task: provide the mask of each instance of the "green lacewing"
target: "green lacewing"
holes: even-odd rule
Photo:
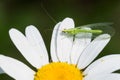
[[[76,35],[82,33],[91,33],[95,36],[96,34],[96,36],[100,34],[106,34],[104,33],[111,35],[111,37],[114,33],[115,32],[112,26],[114,24],[112,23],[93,23],[95,24],[90,24],[77,27],[68,29],[61,30],[63,31],[61,32],[72,35]],[[85,28],[89,28],[90,29],[85,29]]]
[[[93,35],[93,36],[106,33],[112,36],[114,35],[115,31],[112,27],[111,27],[113,23],[93,23],[95,24],[90,24],[77,27],[73,28],[67,29],[62,30],[63,33],[68,33],[66,34],[74,35],[82,33],[92,33]],[[44,7],[42,3],[41,2],[41,6],[43,10],[49,18],[55,22],[56,24],[57,22],[55,20],[48,12]],[[86,28],[92,28],[90,30],[84,29],[82,28],[86,27],[84,28],[88,27]]]

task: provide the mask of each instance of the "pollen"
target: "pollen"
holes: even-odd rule
[[[35,75],[34,80],[83,80],[83,76],[82,73],[75,65],[62,62],[52,62],[54,63],[50,63],[48,64],[43,66],[39,69],[38,70]]]

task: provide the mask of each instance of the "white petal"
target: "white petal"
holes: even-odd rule
[[[89,65],[97,56],[103,49],[107,44],[110,40],[111,36],[110,38],[110,35],[106,34],[103,34],[99,36],[92,41],[86,48],[85,50],[84,48],[84,50],[80,56],[78,64],[78,66],[81,70],[82,69]]]
[[[114,55],[111,55],[103,57],[92,63],[83,73],[86,75],[97,75],[109,73],[113,72],[120,69],[120,55],[118,54]]]
[[[23,63],[15,59],[1,55],[0,56],[0,66],[4,71],[6,73],[10,76],[17,80],[29,80],[27,79],[32,80],[34,79],[34,76],[35,72]]]
[[[0,67],[0,74],[3,74],[4,72]]]
[[[65,19],[64,19],[60,25],[59,30],[57,36],[57,53],[58,57],[61,62],[70,62],[70,54],[72,46],[73,40],[73,36],[65,34],[64,32],[63,34],[61,30],[72,28],[74,28],[74,22],[71,18],[67,18]]]
[[[28,40],[22,33],[15,29],[11,29],[9,32],[10,37],[13,42],[18,49],[21,53],[26,59],[27,61],[31,63],[34,67],[39,68],[43,65],[47,63],[47,61],[46,63],[47,58],[46,60],[44,58],[44,54],[42,55],[39,53],[38,52],[35,48],[36,47],[32,47],[34,46],[29,42],[31,41],[28,41]],[[46,61],[43,61],[41,60],[45,60]]]
[[[51,43],[50,48],[52,61],[54,62],[58,62],[59,60],[57,54],[57,38],[58,30],[60,25],[60,21],[59,23],[55,25],[52,35]]]
[[[120,80],[120,74],[114,73],[110,74],[106,74],[102,75],[101,73],[101,75],[91,76],[87,76],[83,79],[86,80]]]
[[[45,45],[41,35],[37,28],[31,25],[32,26],[28,26],[25,31],[26,35],[26,37],[30,43],[33,49],[34,50],[38,53],[35,53],[39,56],[42,56],[40,57],[39,57],[41,61],[42,64],[47,64],[49,62],[48,57],[48,53]],[[43,62],[45,63],[42,63]],[[38,68],[39,68],[39,67],[38,66]]]
[[[78,60],[80,55],[87,45],[91,42],[91,38],[92,34],[90,33],[80,33],[79,35],[78,33],[75,37],[75,38],[72,49],[71,54],[71,60],[72,64],[77,64]],[[82,28],[85,29],[90,30],[90,28],[84,28],[86,27]]]

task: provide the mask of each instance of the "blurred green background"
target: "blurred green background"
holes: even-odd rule
[[[119,54],[120,52],[120,0],[0,0],[0,54],[3,54],[17,59],[20,60],[30,66],[31,66],[23,57],[20,53],[15,47],[11,41],[8,33],[9,29],[13,28],[13,27],[18,29],[24,33],[25,27],[32,24],[33,25],[35,25],[40,31],[43,37],[47,47],[48,51],[49,51],[50,42],[52,31],[51,31],[56,23],[46,14],[45,9],[46,11],[47,10],[50,15],[58,22],[63,20],[64,18],[69,17],[73,18],[75,22],[75,25],[78,26],[90,23],[105,22],[113,22],[114,24],[113,26],[116,31],[115,35],[112,38],[110,42],[105,48],[102,53],[97,57],[99,57],[110,54]],[[14,80],[8,76],[4,74],[3,74],[1,75],[0,76],[0,80]],[[44,6],[45,10],[43,9]]]

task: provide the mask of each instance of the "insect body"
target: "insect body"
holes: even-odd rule
[[[90,30],[77,28],[72,28],[70,29],[65,29],[61,32],[72,34],[70,35],[75,35],[81,33],[87,33],[100,34],[104,31],[100,30]]]

